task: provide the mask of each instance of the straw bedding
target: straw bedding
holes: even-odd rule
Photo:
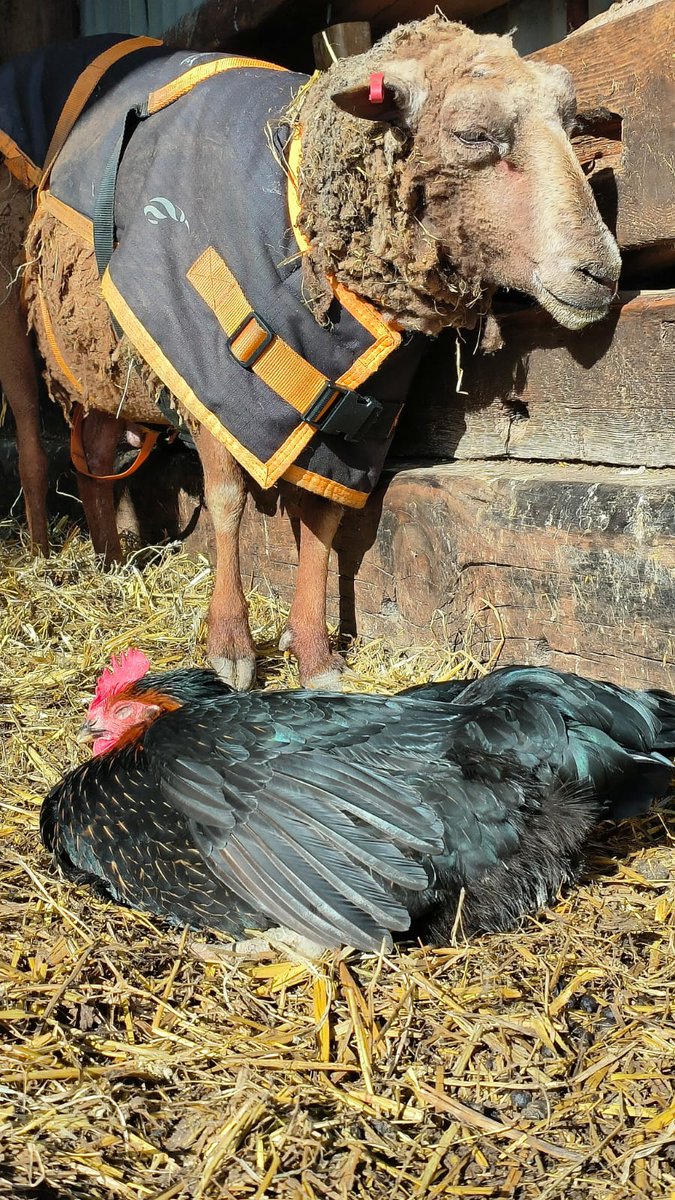
[[[177,553],[149,552],[109,575],[98,572],[87,540],[61,526],[59,551],[48,561],[36,561],[10,536],[0,539],[0,721],[3,732],[0,889],[0,1195],[51,1200],[108,1197],[138,1200],[258,1198],[491,1196],[527,1200],[673,1197],[675,1186],[675,1054],[674,823],[664,814],[618,828],[596,856],[597,877],[517,932],[435,950],[410,946],[384,959],[343,952],[315,964],[278,958],[242,963],[223,953],[225,939],[177,931],[58,880],[38,842],[37,819],[42,794],[82,753],[73,739],[94,679],[111,652],[139,643],[160,669],[202,660],[209,567]],[[469,649],[388,655],[382,646],[352,647],[353,686],[395,689],[410,681],[478,668]],[[256,640],[268,647],[283,618],[273,601],[251,597]],[[262,662],[266,687],[293,683],[287,662],[272,651]]]

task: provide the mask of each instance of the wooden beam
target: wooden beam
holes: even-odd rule
[[[489,654],[504,630],[503,662],[526,662],[578,671],[632,686],[657,686],[675,690],[673,613],[675,609],[675,471],[638,471],[558,465],[459,463],[400,470],[386,480],[363,511],[347,513],[339,535],[329,585],[330,613],[341,617],[342,627],[404,647],[463,637],[473,622],[476,653]],[[258,494],[258,507],[249,500],[242,536],[244,579],[289,601],[295,584],[296,543],[291,510],[273,492]],[[188,545],[213,554],[210,520],[202,514]],[[195,505],[191,502],[182,515],[187,520]]]
[[[474,354],[475,334],[463,334],[461,393],[457,391],[454,335],[440,338],[415,381],[412,396],[402,418],[392,453],[436,460],[500,458],[616,464],[631,467],[675,467],[675,292],[621,294],[607,319],[579,333],[565,330],[540,310],[530,309],[501,319],[505,347],[493,355]]]
[[[590,22],[560,43],[536,52],[532,57],[540,61],[563,64],[571,73],[576,84],[580,109],[597,110],[603,106],[616,116],[614,134],[609,138],[601,119],[596,137],[584,137],[579,143],[579,155],[597,192],[604,217],[616,232],[619,245],[645,267],[675,263],[675,126],[673,122],[673,97],[675,93],[675,0],[658,0],[645,6],[629,4]]]
[[[253,32],[265,24],[281,9],[288,6],[290,0],[203,0],[203,2],[181,17],[163,36],[166,44],[182,49],[194,49],[198,52],[221,48],[235,38]]]
[[[331,20],[336,21],[368,20],[377,36],[399,23],[424,18],[434,12],[437,6],[436,0],[335,0],[331,9]],[[440,6],[443,12],[449,19],[470,22],[503,4],[506,0],[443,0]]]
[[[43,0],[4,0],[0,5],[0,62],[16,55],[36,50],[52,42],[66,40],[76,37],[79,31],[79,13],[77,0],[52,0],[46,5]]]

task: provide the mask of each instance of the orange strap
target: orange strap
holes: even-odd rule
[[[4,159],[7,168],[17,181],[28,191],[40,183],[41,171],[32,161],[7,134],[0,130],[0,161]]]
[[[188,280],[214,313],[228,339],[228,346],[234,358],[260,378],[263,382],[301,414],[305,414],[329,385],[328,378],[297,352],[277,334],[265,326],[250,304],[224,259],[210,246],[196,261],[187,273]],[[334,389],[326,398],[326,403],[312,419],[319,420],[338,395]]]
[[[231,56],[195,66],[169,83],[149,94],[147,103],[149,115],[159,111],[187,93],[200,82],[226,71],[242,68],[261,68],[286,73],[286,68],[261,60],[245,56]]]
[[[58,366],[69,383],[78,393],[83,394],[83,389],[81,382],[76,378],[66,362],[56,338],[53,326],[44,295],[42,284],[42,272],[37,275],[37,291],[46,339]]]
[[[117,43],[107,49],[93,60],[77,79],[63,107],[49,145],[45,158],[40,187],[44,187],[55,161],[74,125],[81,114],[87,102],[106,71],[115,63],[130,53],[142,48],[162,45],[161,40],[145,37],[134,37]]]
[[[146,426],[140,426],[144,430],[142,445],[134,462],[124,471],[117,473],[98,475],[92,472],[89,468],[83,443],[82,429],[86,413],[80,403],[74,403],[73,408],[73,414],[70,443],[71,459],[78,473],[92,479],[102,482],[114,482],[123,480],[131,476],[140,468],[150,455],[163,431],[152,429]],[[169,432],[169,440],[173,440],[177,435],[177,429]]]

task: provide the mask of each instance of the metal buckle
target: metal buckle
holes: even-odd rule
[[[348,442],[363,437],[371,426],[377,422],[383,411],[383,404],[374,398],[342,387],[328,381],[319,395],[303,415],[303,421],[326,434],[342,434]],[[321,414],[329,403],[330,406],[323,416]]]
[[[235,361],[246,370],[251,370],[261,355],[267,348],[275,336],[275,332],[270,325],[253,309],[240,323],[231,335],[227,338],[226,345]],[[259,328],[265,335],[263,342],[252,351],[247,358],[243,359],[233,349],[233,343],[252,321],[255,321]]]

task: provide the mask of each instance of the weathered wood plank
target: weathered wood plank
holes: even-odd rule
[[[462,393],[456,391],[455,347],[452,335],[440,339],[417,378],[393,448],[394,455],[447,459],[511,458],[555,461],[567,460],[633,466],[675,466],[675,291],[660,293],[621,294],[607,320],[582,332],[565,331],[542,312],[530,309],[502,318],[505,347],[490,357],[473,353],[472,334],[464,335]]]
[[[183,49],[193,49],[197,51],[206,51],[222,47],[239,35],[250,34],[270,20],[277,11],[288,6],[289,0],[205,0],[181,17],[163,36],[167,45]]]
[[[0,5],[0,62],[22,53],[33,51],[55,41],[67,40],[76,36],[78,31],[78,0],[51,0],[47,4],[42,0],[4,0]]]
[[[580,671],[633,686],[675,686],[675,471],[639,471],[571,466],[456,463],[438,467],[417,467],[399,471],[381,487],[363,512],[347,514],[339,536],[329,588],[331,615],[340,615],[343,628],[405,646],[462,636],[473,621],[478,643],[495,646],[500,620],[506,639],[502,662],[520,661]],[[242,537],[244,578],[289,600],[295,580],[296,541],[287,506],[267,492],[263,496],[264,514],[249,500]],[[193,549],[210,548],[209,520],[202,517],[190,542]]]
[[[570,69],[577,88],[580,109],[596,109],[602,105],[621,118],[620,142],[616,130],[608,140],[606,128],[598,128],[598,139],[584,138],[579,145],[580,157],[587,166],[606,220],[616,223],[617,238],[622,249],[635,254],[641,251],[644,263],[675,262],[675,126],[673,122],[673,104],[675,96],[675,0],[660,0],[646,7],[627,6],[602,22],[591,22],[561,42],[536,52],[532,58],[551,63],[559,63]]]
[[[437,5],[433,0],[334,0],[331,11],[331,19],[342,21],[367,20],[371,22],[378,36],[398,23],[423,18],[431,14]],[[445,0],[441,6],[443,13],[451,20],[470,21],[500,6],[505,0]]]

